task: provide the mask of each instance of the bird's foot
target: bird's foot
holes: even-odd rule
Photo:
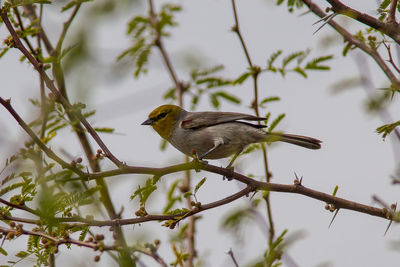
[[[197,152],[194,150],[191,151],[191,155],[193,159],[193,161],[191,162],[195,163],[206,164],[204,165],[208,164],[208,161],[203,160],[201,157],[199,159]],[[195,169],[196,172],[200,172],[200,170],[199,169]]]

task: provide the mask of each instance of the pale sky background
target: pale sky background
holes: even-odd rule
[[[353,51],[344,59],[341,54],[342,40],[328,25],[313,36],[319,25],[311,25],[319,19],[313,14],[299,16],[306,8],[289,15],[285,6],[275,7],[275,1],[240,1],[237,4],[241,28],[254,63],[263,66],[270,54],[281,48],[287,54],[299,50],[312,49],[310,58],[330,54],[335,56],[328,64],[333,68],[327,72],[310,72],[307,80],[296,74],[289,74],[284,78],[277,74],[263,74],[260,78],[260,99],[269,96],[280,96],[282,101],[269,105],[267,111],[276,116],[284,111],[287,115],[277,130],[316,137],[324,142],[321,151],[312,151],[286,144],[276,144],[267,151],[274,182],[288,184],[294,181],[294,172],[303,177],[303,185],[331,194],[335,186],[339,184],[338,196],[373,206],[372,196],[377,195],[389,203],[398,202],[399,188],[391,185],[390,175],[396,171],[395,149],[389,137],[385,142],[374,130],[383,123],[377,116],[365,113],[366,91],[360,87],[338,94],[332,94],[332,85],[343,79],[358,77],[360,69],[370,77],[374,87],[380,88],[388,85],[384,76],[371,60],[357,66],[356,58],[364,56],[360,51]],[[159,150],[160,138],[151,128],[140,125],[154,108],[163,103],[162,95],[172,84],[156,49],[151,58],[149,73],[138,80],[133,79],[133,69],[126,68],[124,75],[114,76],[115,58],[130,44],[130,38],[125,35],[127,21],[136,14],[146,12],[146,4],[129,6],[117,15],[96,22],[89,38],[91,52],[95,58],[66,78],[71,101],[80,101],[97,110],[97,114],[90,119],[94,126],[114,127],[118,135],[101,135],[109,148],[119,159],[132,165],[160,167],[183,162],[183,156],[170,145],[164,153]],[[284,260],[284,266],[398,266],[400,253],[391,246],[391,241],[399,241],[400,228],[395,223],[383,237],[388,221],[352,211],[341,210],[332,226],[327,229],[333,214],[324,209],[325,203],[304,196],[272,192],[271,197],[273,216],[277,234],[288,228],[289,235],[301,232],[302,237],[288,248],[287,253],[296,265]],[[237,36],[230,31],[233,21],[231,2],[227,0],[173,1],[182,5],[184,10],[175,17],[180,25],[171,30],[172,37],[164,40],[166,47],[181,79],[186,79],[190,71],[186,62],[189,58],[198,60],[202,68],[224,63],[226,77],[237,77],[246,70],[247,64]],[[206,266],[234,266],[226,252],[232,247],[240,266],[245,266],[264,251],[267,243],[265,234],[255,222],[243,229],[243,242],[238,242],[221,229],[221,219],[232,211],[249,203],[249,198],[242,198],[228,205],[203,212],[197,226],[197,249]],[[25,63],[19,63],[20,52],[11,50],[0,62],[1,96],[5,99],[11,97],[13,106],[26,121],[31,120],[33,111],[25,96],[37,97],[38,87],[37,74]],[[139,205],[136,201],[130,201],[129,197],[146,176],[127,175],[107,179],[117,211],[121,205],[125,206],[124,218],[132,218]],[[206,203],[221,199],[240,190],[244,186],[234,181],[225,181],[219,176],[202,172],[194,174],[193,184],[206,176],[207,181],[197,194],[199,201]],[[4,108],[0,113],[0,129],[1,163],[28,138]],[[174,232],[155,221],[138,226],[124,226],[128,242],[132,244],[139,238],[149,241],[159,237],[164,240]],[[91,266],[93,257],[98,254],[86,248],[74,249],[72,253],[63,247],[58,262],[60,266],[83,265]],[[252,83],[250,79],[244,84],[227,90],[243,99],[242,105],[238,106],[222,103],[221,110],[253,113],[248,107],[252,99]],[[244,174],[263,175],[262,156],[258,152],[242,157],[236,163],[236,170]],[[75,157],[83,155],[74,135],[65,129],[51,146],[58,153],[62,147]],[[62,24],[54,6],[47,14],[44,25],[51,38],[57,38]],[[375,14],[377,1],[354,1],[342,1],[366,13]],[[155,194],[146,208],[149,212],[159,213],[164,205],[165,194]],[[92,4],[84,5],[71,29],[71,37],[85,22],[85,15]],[[169,263],[173,260],[172,249],[163,241],[159,252]],[[163,188],[183,175],[179,173],[163,177],[158,188]],[[338,16],[335,20],[344,22],[353,33],[364,26]],[[390,111],[395,120],[399,119],[398,101],[395,96]],[[205,96],[198,110],[211,110],[208,100]],[[98,266],[111,266],[112,262],[105,254]],[[6,38],[5,27],[0,26],[0,40]],[[153,260],[142,257],[149,266],[157,266]],[[105,159],[103,169],[113,168],[112,164]],[[210,162],[224,167],[227,160]],[[258,210],[265,219],[265,208],[262,204]],[[8,241],[4,246],[12,254]],[[27,266],[29,260],[17,266]],[[161,2],[157,0],[158,11]],[[106,228],[98,230],[108,232]]]

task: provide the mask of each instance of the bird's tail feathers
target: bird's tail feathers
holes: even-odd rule
[[[288,134],[274,133],[267,133],[267,142],[271,142],[278,141],[284,142],[300,146],[310,149],[320,149],[322,141],[319,140],[314,138],[305,136]]]

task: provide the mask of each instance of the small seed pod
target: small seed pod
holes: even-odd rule
[[[104,240],[104,235],[100,234],[96,234],[95,236],[95,240],[98,241]]]

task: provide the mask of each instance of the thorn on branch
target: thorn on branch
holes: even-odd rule
[[[328,228],[330,228],[339,211],[341,209],[337,209],[332,219],[331,220],[330,224],[329,224]]]
[[[299,179],[296,173],[293,174],[295,174],[294,185],[302,186],[303,175],[300,179]]]
[[[233,32],[238,33],[239,32],[239,28],[237,24],[236,24],[232,26],[231,29]]]

